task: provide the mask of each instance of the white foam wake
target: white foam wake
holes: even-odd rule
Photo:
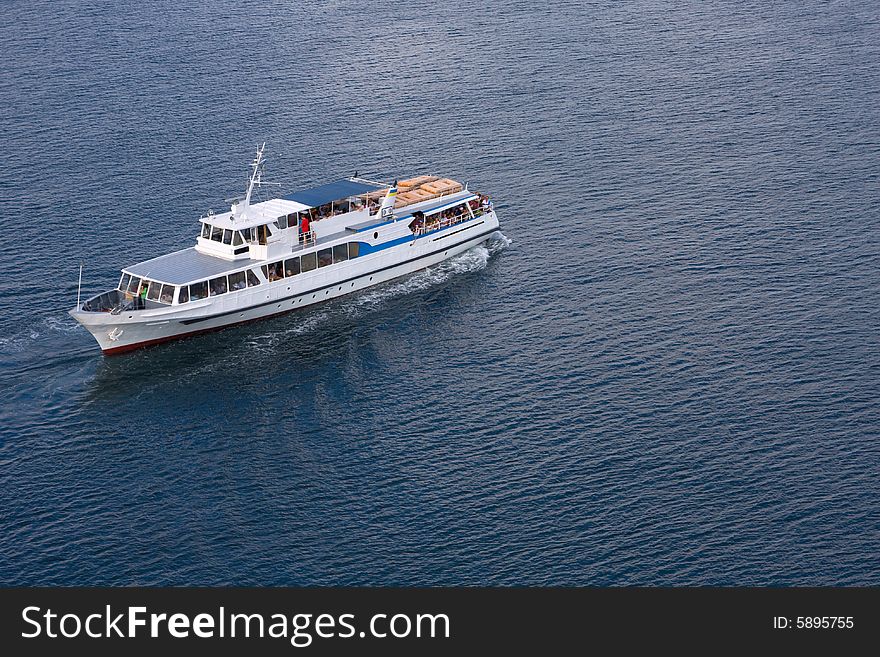
[[[254,335],[247,340],[247,347],[260,351],[271,349],[274,345],[291,337],[308,334],[318,330],[334,319],[343,316],[350,320],[356,320],[385,306],[388,302],[400,297],[428,290],[441,285],[458,275],[478,271],[485,268],[492,256],[506,249],[513,242],[499,231],[489,237],[487,241],[445,261],[402,278],[369,288],[354,295],[341,298],[297,313],[297,320],[280,330],[273,326],[271,331]]]
[[[400,279],[366,290],[352,299],[345,307],[347,313],[356,317],[360,313],[371,310],[394,298],[426,290],[444,283],[458,275],[478,271],[485,268],[492,256],[507,248],[513,242],[499,231],[495,233],[485,242],[438,264]]]

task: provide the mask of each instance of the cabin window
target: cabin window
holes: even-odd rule
[[[214,296],[221,295],[227,292],[227,281],[226,276],[222,276],[212,279],[210,279],[209,284],[210,296]]]
[[[284,266],[284,273],[286,277],[294,276],[300,273],[300,265],[299,258],[292,258],[285,261]]]
[[[212,225],[211,232],[211,241],[221,242],[223,230],[218,227]]]
[[[229,284],[229,290],[234,291],[243,289],[246,287],[245,274],[243,271],[233,273],[228,276]]]
[[[340,244],[333,247],[333,259],[334,263],[342,262],[348,259],[348,248],[347,244]]]
[[[246,275],[247,273],[247,283],[248,287],[252,287],[261,284],[259,279],[253,270],[247,270]]]
[[[279,260],[279,262],[269,264],[267,267],[267,273],[266,271],[267,279],[271,282],[276,281],[283,277],[282,264]]]
[[[189,286],[190,292],[190,296],[191,300],[198,300],[206,298],[208,295],[208,285],[207,281],[200,281]]]
[[[166,284],[162,286],[159,300],[163,303],[170,304],[173,302],[174,292],[174,286]]]
[[[258,241],[260,245],[266,245],[269,235],[268,225],[261,225],[256,227]]]
[[[277,224],[280,229],[286,229],[288,226],[288,220],[287,215],[283,215],[285,216],[280,216],[276,221]]]
[[[161,289],[161,284],[154,282],[149,282],[149,287],[147,297],[149,300],[158,301]]]
[[[318,251],[318,268],[330,265],[333,261],[332,250],[329,248]]]
[[[240,231],[244,241],[249,243],[254,241],[255,237],[254,228],[245,228]]]
[[[188,303],[189,298],[189,294],[187,286],[181,286],[178,296],[178,304]]]
[[[348,244],[349,254],[349,258],[355,258],[359,256],[359,242],[353,242]]]
[[[128,286],[128,292],[135,294],[138,292],[138,289],[141,282],[141,279],[137,277],[132,277]]]
[[[122,291],[126,291],[128,287],[131,278],[129,274],[123,274],[118,285],[118,289]]]
[[[287,215],[287,223],[288,227],[292,227],[298,225],[298,213],[294,212]]]
[[[301,261],[301,272],[307,272],[316,269],[317,265],[316,252],[312,252],[302,256],[300,259]]]
[[[239,246],[243,243],[243,239],[241,233],[238,231],[234,231],[233,240],[233,246]]]
[[[209,240],[211,232],[211,228],[209,224],[203,222],[203,226],[201,236],[202,237]]]

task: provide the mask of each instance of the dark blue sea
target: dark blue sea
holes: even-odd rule
[[[7,0],[0,25],[0,256],[0,585],[879,585],[880,569],[880,6],[863,1],[551,2],[109,2]],[[84,295],[113,287],[123,266],[193,244],[201,214],[242,193],[255,147],[265,139],[269,150],[267,176],[287,192],[354,173],[385,180],[427,172],[454,177],[493,197],[503,228],[488,243],[438,267],[296,314],[116,357],[103,357],[90,335],[69,319],[82,262]]]

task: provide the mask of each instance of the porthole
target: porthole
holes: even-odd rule
[[[313,298],[317,297],[315,296],[317,295],[313,294]]]
[[[372,275],[369,280],[372,281],[373,279]]]
[[[351,284],[351,287],[354,287],[355,283],[353,281]]]
[[[374,232],[374,240],[377,239],[378,239],[378,232]]]
[[[341,291],[342,287],[343,286],[339,286],[339,291]]]

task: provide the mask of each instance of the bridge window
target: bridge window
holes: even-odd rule
[[[284,273],[286,277],[294,276],[300,273],[300,265],[299,258],[292,258],[286,260],[284,264]]]
[[[226,276],[222,276],[210,280],[209,282],[210,296],[215,296],[225,294],[227,291],[227,281]]]
[[[301,271],[306,272],[311,271],[317,268],[317,260],[315,251],[310,253],[306,254],[301,257]]]
[[[203,223],[203,229],[202,227],[201,237],[206,239],[210,239],[211,232],[211,228],[209,224],[205,223]]]
[[[235,291],[246,288],[245,271],[232,273],[228,275],[229,286],[230,291]]]
[[[141,281],[141,279],[137,277],[132,277],[128,286],[127,291],[133,294],[137,294]]]
[[[128,287],[130,280],[130,274],[123,274],[118,285],[118,289],[122,291],[126,291]]]
[[[158,301],[161,289],[161,284],[154,282],[149,282],[149,287],[147,297],[149,300]]]
[[[178,304],[188,303],[189,298],[189,294],[187,286],[181,286],[178,296]]]
[[[317,255],[318,261],[318,268],[330,265],[333,261],[332,250],[328,248],[318,251]]]
[[[160,295],[160,302],[170,304],[173,302],[174,292],[174,286],[166,284],[162,286],[162,289]]]
[[[221,242],[223,230],[216,226],[212,226],[211,231],[211,241]]]
[[[225,229],[223,232],[223,238],[222,240],[223,244],[230,245],[232,241],[232,235],[233,231],[229,229]]]
[[[247,270],[246,275],[247,273],[247,283],[248,287],[252,287],[261,284],[259,279],[253,270]]]
[[[348,252],[349,258],[355,258],[359,256],[359,242],[352,242],[348,244]]]
[[[335,245],[333,248],[333,259],[334,263],[337,263],[345,261],[348,259],[348,247],[345,243],[343,244]]]
[[[200,282],[189,285],[190,292],[190,296],[191,300],[200,300],[208,297],[208,285],[207,281],[200,281]]]
[[[233,240],[233,246],[239,246],[243,244],[243,239],[241,233],[238,231],[234,231]]]

